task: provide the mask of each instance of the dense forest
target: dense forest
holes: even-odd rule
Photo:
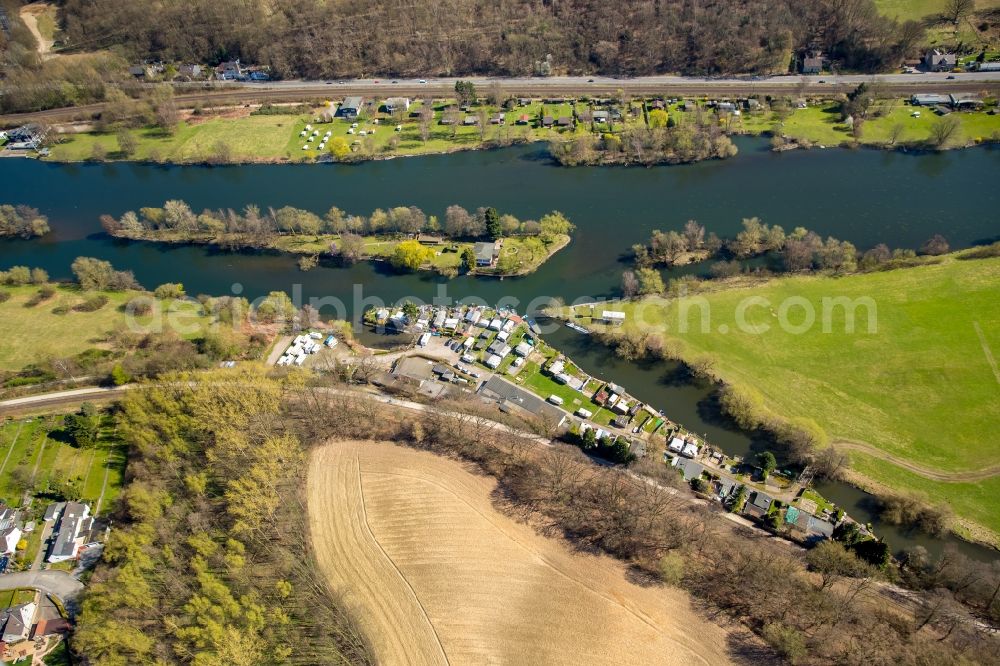
[[[385,0],[357,3],[309,0],[66,0],[64,7],[65,36],[68,47],[87,50],[123,45],[131,56],[215,62],[229,57],[271,66],[279,75],[311,77],[393,75],[458,75],[462,74],[535,75],[594,72],[612,75],[636,75],[666,72],[700,74],[786,72],[793,52],[807,48],[819,48],[847,68],[874,71],[898,64],[898,59],[922,38],[922,29],[915,23],[900,24],[879,14],[872,0],[712,0],[627,0],[610,4],[588,0],[443,0],[431,3]]]
[[[84,595],[72,648],[94,664],[155,663],[193,665],[283,663],[316,664],[373,663],[365,643],[312,567],[301,495],[306,453],[292,422],[280,417],[284,386],[250,372],[239,377],[177,376],[176,381],[134,392],[123,400],[118,417],[119,431],[130,446],[128,482],[103,559]]]

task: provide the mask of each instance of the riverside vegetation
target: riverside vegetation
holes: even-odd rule
[[[138,379],[156,377],[171,370],[204,369],[222,360],[258,358],[282,323],[294,322],[309,326],[319,315],[307,309],[298,312],[285,292],[273,292],[253,304],[243,297],[198,295],[190,298],[179,283],[164,283],[151,292],[144,291],[130,271],[117,271],[109,262],[81,256],[73,262],[74,284],[53,284],[43,269],[14,266],[0,274],[0,335],[7,342],[0,351],[0,388],[9,394],[55,383],[96,380],[119,385]],[[185,330],[183,335],[161,325],[165,313]]]
[[[3,203],[0,207],[0,239],[17,237],[26,239],[43,236],[50,231],[47,216],[41,215],[38,210],[28,206],[21,205],[15,206]]]
[[[114,237],[161,242],[212,244],[229,250],[248,249],[268,249],[301,254],[300,268],[307,270],[318,264],[320,258],[328,258],[347,265],[366,259],[386,260],[399,271],[434,270],[453,277],[461,271],[489,275],[529,274],[569,242],[573,225],[560,212],[554,211],[537,220],[520,220],[509,214],[501,214],[494,208],[479,208],[473,214],[458,205],[449,206],[442,221],[414,206],[377,209],[367,216],[351,215],[334,206],[322,217],[309,211],[288,206],[275,210],[249,206],[241,213],[228,209],[196,213],[182,200],[170,200],[161,208],[141,208],[138,213],[130,210],[117,219],[106,215],[101,218],[104,229]],[[500,254],[491,266],[477,266],[473,241],[501,241]]]
[[[995,289],[1000,277],[1000,244],[948,255],[928,256],[871,264],[867,271],[837,276],[831,267],[816,275],[791,275],[779,278],[739,275],[721,280],[682,279],[665,286],[651,277],[637,290],[648,295],[620,304],[627,321],[623,327],[610,329],[591,319],[590,308],[564,309],[562,315],[591,326],[626,359],[649,356],[680,360],[697,373],[719,383],[721,405],[744,430],[764,429],[795,460],[838,473],[847,455],[852,459],[851,478],[886,495],[912,495],[903,510],[889,499],[886,514],[939,531],[942,520],[964,535],[996,543],[1000,532],[997,475],[988,473],[1000,464],[985,435],[1000,417],[992,392],[989,350],[1000,346],[994,335],[1000,321]],[[737,307],[750,296],[760,299],[743,314],[750,329],[735,326]],[[852,312],[852,305],[824,309],[823,298],[863,304]],[[800,331],[803,306],[813,312],[815,325]],[[943,519],[920,505],[948,505]],[[785,310],[791,297],[808,304]],[[946,516],[951,510],[958,516],[958,527]],[[777,325],[786,316],[794,326]],[[820,312],[830,329],[819,326]],[[709,312],[710,325],[698,323]],[[985,475],[969,475],[985,468]]]

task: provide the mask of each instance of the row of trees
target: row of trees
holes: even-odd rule
[[[24,205],[13,206],[4,203],[0,208],[0,238],[9,237],[18,237],[26,239],[46,235],[50,230],[47,217],[41,214],[37,209]]]
[[[367,216],[350,215],[336,207],[331,207],[323,217],[309,211],[288,206],[278,209],[247,206],[241,213],[233,210],[205,210],[197,214],[183,200],[169,200],[161,207],[149,207],[127,212],[117,219],[107,215],[101,217],[102,226],[110,235],[140,238],[167,232],[178,240],[195,240],[208,236],[241,246],[263,247],[276,235],[319,235],[323,234],[392,235],[438,234],[451,239],[478,239],[517,235],[550,237],[568,233],[573,227],[561,213],[553,212],[539,219],[522,221],[512,215],[499,213],[495,208],[482,207],[471,213],[459,205],[448,206],[443,220],[414,206],[377,209]]]
[[[481,413],[481,405],[459,401],[439,404],[450,412],[429,418],[394,418],[388,410],[361,397],[328,398],[314,388],[312,394],[294,409],[306,429],[323,438],[335,433],[343,439],[362,437],[392,438],[404,443],[469,461],[499,480],[499,493],[513,512],[567,536],[582,548],[602,550],[631,564],[633,573],[651,584],[681,585],[714,609],[755,631],[776,655],[796,664],[903,664],[948,663],[964,658],[973,663],[988,658],[996,648],[995,639],[977,629],[960,607],[939,611],[936,593],[930,595],[914,616],[907,616],[882,601],[871,602],[880,572],[843,543],[827,542],[803,557],[768,540],[759,539],[716,517],[706,508],[693,506],[674,490],[678,476],[650,458],[634,462],[630,470],[596,467],[574,447],[561,446],[540,448],[509,430],[483,427],[485,418],[502,418],[494,412]],[[756,642],[752,647],[756,662],[767,659]]]
[[[728,277],[744,270],[741,260],[763,255],[770,255],[775,259],[770,266],[782,271],[795,272],[811,270],[823,270],[845,273],[859,270],[877,270],[913,259],[918,254],[912,250],[902,248],[891,250],[884,244],[880,244],[861,254],[852,243],[831,237],[824,239],[814,232],[798,226],[788,234],[780,225],[769,225],[754,217],[742,219],[742,229],[732,239],[721,239],[713,231],[706,236],[704,227],[693,220],[688,221],[681,232],[655,230],[647,244],[635,244],[632,249],[637,267],[648,267],[660,265],[674,266],[686,259],[704,259],[714,257],[722,260],[712,266],[712,272],[715,277]],[[937,233],[920,246],[920,254],[935,256],[949,252],[948,241]]]

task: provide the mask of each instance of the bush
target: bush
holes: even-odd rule
[[[25,303],[25,307],[32,307],[36,306],[42,302],[51,298],[55,295],[56,291],[54,287],[50,286],[45,286],[40,289]]]
[[[179,283],[164,283],[156,288],[154,291],[154,296],[158,299],[162,300],[173,299],[178,299],[184,297],[185,293],[183,285]]]
[[[11,296],[10,292],[4,291],[0,291],[0,303],[3,303],[7,301],[11,298]]]
[[[799,663],[807,654],[807,649],[805,639],[801,633],[794,628],[777,623],[770,623],[764,626],[763,637],[772,648],[791,664]]]
[[[962,260],[985,259],[985,258],[1000,257],[1000,242],[996,242],[988,245],[972,249],[959,255],[958,259]]]
[[[80,312],[94,312],[101,309],[109,302],[109,298],[104,295],[96,295],[90,297],[83,302],[73,306],[73,310]]]
[[[52,314],[59,315],[64,315],[70,312],[70,308],[68,305],[63,304],[56,307],[52,309]]]

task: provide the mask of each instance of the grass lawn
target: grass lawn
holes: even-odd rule
[[[53,297],[35,306],[26,307],[26,303],[38,292],[38,286],[0,287],[12,296],[0,305],[0,366],[0,370],[19,370],[30,364],[53,358],[72,356],[90,348],[103,347],[102,339],[116,327],[127,325],[128,317],[123,306],[140,292],[105,292],[109,302],[95,312],[77,312],[72,310],[73,306],[83,302],[94,293],[83,292],[73,286],[59,286]],[[197,330],[183,335],[188,338],[197,337],[210,320],[200,315],[200,306],[196,303],[179,302],[177,306],[180,314],[179,322],[195,324]],[[153,322],[153,315],[135,318],[136,323],[144,326]],[[64,315],[53,312],[61,307],[70,308]]]
[[[103,493],[101,513],[109,511],[120,491],[123,481],[125,462],[125,446],[116,434],[113,420],[105,415],[102,420],[101,435],[93,448],[78,448],[65,441],[59,432],[62,424],[62,416],[48,416],[25,421],[7,421],[0,429],[0,463],[7,460],[0,473],[0,499],[12,506],[20,506],[21,496],[15,477],[27,477],[34,492],[47,492],[65,488],[74,497],[91,504],[91,508],[96,511],[96,503]],[[40,524],[36,529],[37,534],[41,529]]]
[[[775,132],[797,139],[805,139],[815,144],[834,146],[853,141],[853,134],[841,120],[835,103],[794,110],[783,122],[772,113],[763,113],[743,116],[736,127],[751,133]],[[868,145],[885,145],[891,143],[893,129],[898,125],[903,128],[896,141],[901,144],[926,142],[931,136],[931,127],[942,122],[943,118],[922,107],[920,117],[916,118],[911,115],[916,108],[905,104],[900,100],[883,101],[882,114],[867,121],[862,125],[860,143]],[[961,121],[960,131],[950,140],[948,145],[962,145],[969,141],[986,140],[1000,133],[1000,115],[990,115],[984,112],[962,112],[951,115]]]
[[[10,590],[0,591],[0,608],[4,609],[8,608],[32,601],[36,594],[34,590],[28,589],[16,589]]]
[[[525,369],[520,373],[518,379],[522,385],[546,400],[552,395],[560,396],[564,402],[562,407],[570,411],[575,411],[582,406],[589,408],[590,402],[583,394],[565,385],[560,384],[541,372],[537,367],[530,367],[526,365]]]
[[[993,436],[1000,421],[998,382],[985,349],[1000,358],[1000,259],[960,261],[948,256],[942,264],[837,278],[813,276],[779,278],[755,287],[723,289],[689,301],[686,318],[676,301],[655,297],[624,305],[626,328],[658,331],[677,342],[679,353],[688,360],[707,354],[714,359],[716,373],[730,383],[759,394],[766,408],[780,417],[812,420],[831,438],[863,442],[926,467],[948,472],[962,472],[1000,464],[1000,451]],[[828,332],[823,332],[823,298],[869,299],[876,309],[876,331],[869,332],[866,307],[858,307],[856,333],[846,333],[844,307],[830,308]],[[801,325],[807,306],[815,313],[815,322],[804,334],[781,324]],[[702,328],[702,305],[709,307],[709,326]],[[740,305],[745,306],[743,326],[736,314]],[[688,333],[679,333],[683,319],[688,322]],[[863,474],[869,471],[863,463],[855,469]],[[753,328],[767,326],[766,332],[754,333]]]
[[[943,12],[946,5],[946,0],[875,0],[875,4],[881,13],[887,16],[904,20],[915,19],[920,19],[925,17],[939,15]],[[981,10],[1000,6],[1000,0],[978,0],[975,4],[976,10]]]
[[[128,130],[136,140],[136,150],[131,159],[142,160],[182,162],[203,161],[216,155],[218,143],[225,143],[233,159],[250,161],[261,160],[302,159],[301,155],[292,151],[293,139],[306,121],[290,115],[264,115],[233,119],[218,118],[194,122],[181,122],[173,134],[166,134],[157,128],[144,128]],[[116,132],[66,135],[66,141],[52,147],[51,159],[58,161],[78,161],[91,159],[95,144],[100,144],[110,159],[121,158]]]
[[[976,482],[945,482],[930,480],[892,464],[863,453],[851,451],[852,468],[862,471],[865,476],[884,486],[895,489],[903,489],[925,496],[931,503],[947,505],[958,516],[969,520],[990,530],[992,534],[985,537],[992,538],[994,545],[1000,545],[1000,494],[1000,476]]]

